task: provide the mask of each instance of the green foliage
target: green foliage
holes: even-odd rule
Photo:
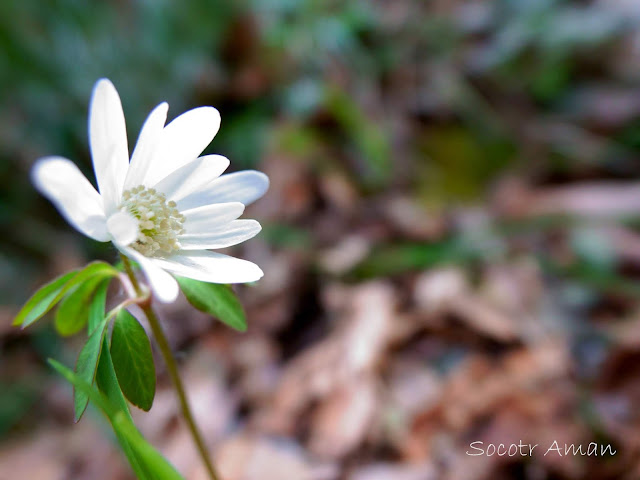
[[[78,333],[87,324],[94,293],[103,280],[101,277],[94,277],[80,285],[71,293],[67,297],[61,301],[56,313],[54,324],[57,331],[60,335],[69,336]]]
[[[226,285],[207,283],[183,277],[176,277],[182,291],[191,305],[198,309],[215,317],[230,327],[242,332],[246,331],[247,327],[246,315],[240,302],[230,286]]]
[[[102,392],[106,397],[129,421],[133,422],[127,403],[118,382],[109,349],[108,337],[107,339],[105,335],[96,373],[96,383],[100,392]],[[89,329],[94,328],[105,316],[105,307],[106,293],[108,284],[103,284],[98,290],[91,306],[89,325]],[[139,478],[145,478],[138,461],[132,449],[126,439],[116,431],[116,435],[121,446],[134,471],[138,474]]]
[[[115,310],[107,315],[105,311],[106,297],[109,281],[98,276],[81,283],[67,299],[80,290],[85,290],[81,312],[90,334],[78,357],[74,374],[54,360],[50,360],[51,365],[74,385],[74,406],[76,421],[81,418],[91,399],[109,419],[119,443],[137,477],[144,480],[166,479],[170,480],[182,478],[175,470],[141,435],[133,424],[123,389],[132,403],[146,410],[150,409],[155,391],[155,371],[149,340],[140,324],[124,309]],[[118,374],[111,354],[107,335],[109,320],[116,314],[111,349],[114,353]],[[68,313],[73,307],[66,307]],[[95,381],[97,388],[92,387]]]
[[[513,158],[514,148],[507,142],[474,134],[472,131],[456,126],[430,128],[421,140],[422,153],[431,160],[419,166],[419,173],[421,180],[419,194],[431,203],[438,206],[475,201],[482,193],[490,182],[508,165]]]
[[[80,271],[69,272],[43,287],[34,294],[20,311],[14,320],[13,325],[20,325],[24,328],[30,325],[42,317],[68,294],[88,282],[100,279],[117,276],[118,272],[110,265],[104,262],[92,262]],[[65,308],[72,309],[71,304]],[[74,301],[78,301],[77,297]]]
[[[156,376],[150,341],[144,329],[134,317],[126,310],[122,309],[117,315],[113,328],[110,351],[116,375],[121,389],[124,394],[129,401],[146,412],[151,408],[155,394]]]
[[[403,244],[382,246],[378,248],[369,256],[359,264],[349,273],[349,277],[361,279],[398,274],[410,271],[416,271],[446,264],[459,264],[468,262],[478,255],[474,251],[455,238],[436,243],[426,244]]]
[[[60,292],[67,283],[77,272],[73,271],[59,277],[42,287],[32,295],[19,312],[13,322],[13,326],[22,325],[28,325],[36,321],[49,311],[54,305],[54,301]]]
[[[75,371],[79,378],[92,385],[95,377],[108,321],[105,321],[93,330],[81,351],[77,359]],[[78,422],[87,408],[89,397],[83,390],[74,390],[74,398],[75,418]]]
[[[121,411],[131,419],[129,408],[123,393],[118,382],[109,347],[109,341],[105,336],[96,374],[96,383],[100,391]]]
[[[342,91],[335,89],[330,89],[327,94],[327,107],[337,120],[349,138],[354,142],[360,153],[364,163],[364,180],[366,186],[380,187],[386,184],[391,174],[391,156],[390,147],[384,131],[380,126],[370,120],[349,95]]]
[[[97,288],[92,301],[89,306],[88,325],[88,332],[90,333],[94,331],[97,326],[101,323],[105,316],[106,297],[109,285],[109,281],[104,279],[101,285]]]
[[[107,397],[92,388],[91,384],[86,381],[55,360],[49,359],[50,365],[75,386],[76,391],[80,391],[89,398],[95,405],[99,407],[108,418],[123,449],[127,453],[138,478],[144,480],[183,480],[183,478],[163,456],[148,443],[140,433],[127,415]]]

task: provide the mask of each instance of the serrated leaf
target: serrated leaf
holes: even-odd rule
[[[64,276],[45,286],[32,297],[23,308],[14,321],[14,325],[20,325],[24,328],[35,322],[45,314],[72,290],[90,279],[98,277],[103,278],[117,276],[118,274],[117,270],[110,265],[104,262],[92,262],[80,271],[76,271],[68,277]],[[39,294],[40,294],[33,305],[32,300]],[[39,293],[46,288],[46,291],[42,294]],[[55,283],[54,287],[50,286]],[[29,306],[28,310],[24,310]]]
[[[98,363],[108,322],[106,321],[94,329],[81,351],[77,359],[75,371],[77,376],[90,385],[92,385],[95,377]],[[74,404],[75,418],[76,422],[80,420],[88,404],[89,398],[83,391],[74,390]]]
[[[155,368],[149,339],[144,329],[136,319],[126,310],[122,309],[118,314],[114,323],[112,335],[110,352],[119,385],[126,398],[133,404],[146,411],[151,408],[155,394],[156,381]]]
[[[121,445],[127,454],[128,458],[138,477],[143,480],[185,480],[175,469],[140,433],[130,419],[107,398],[96,390],[92,386],[70,370],[55,360],[49,358],[48,363],[72,384],[75,390],[83,392],[91,401],[99,407],[108,418]]]
[[[182,291],[190,304],[199,310],[212,315],[227,325],[239,331],[244,332],[247,328],[246,316],[239,300],[229,285],[218,284],[202,282],[188,278],[175,276],[178,282]]]
[[[59,277],[42,287],[33,294],[18,313],[13,322],[13,326],[32,323],[42,316],[54,306],[53,301],[66,284],[78,271],[74,270]]]
[[[61,302],[56,313],[54,323],[56,329],[61,336],[69,336],[79,332],[87,323],[89,318],[91,304],[93,301],[93,295],[97,288],[104,279],[100,277],[94,277],[81,284],[65,298]]]

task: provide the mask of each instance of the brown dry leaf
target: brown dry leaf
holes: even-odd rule
[[[640,376],[637,371],[640,359],[640,351],[635,345],[630,348],[618,348],[611,353],[604,363],[598,383],[595,399],[595,407],[599,419],[606,428],[607,433],[613,437],[620,445],[624,445],[627,453],[637,458],[640,453],[640,417],[637,411],[637,406],[640,399]]]
[[[10,444],[0,445],[0,479],[57,480],[94,480],[98,479],[125,480],[132,478],[119,451],[87,417],[72,428],[64,426],[59,429],[44,428],[37,431],[32,438]]]
[[[417,359],[412,362],[397,360],[392,363],[388,381],[389,399],[394,409],[399,410],[402,414],[411,418],[416,415],[434,406],[440,401],[443,387],[443,380],[432,367],[427,367]]]
[[[215,457],[222,476],[226,480],[313,480],[317,478],[311,465],[306,459],[303,450],[297,445],[284,439],[278,440],[271,440],[265,437],[254,436],[247,434],[243,434],[225,441],[217,451]],[[208,478],[202,470],[198,469],[190,478],[204,480]]]
[[[296,423],[296,417],[312,401],[325,398],[337,389],[344,387],[367,372],[371,372],[381,357],[388,343],[395,310],[393,289],[387,284],[382,282],[373,282],[350,289],[345,297],[345,311],[339,315],[338,327],[329,337],[310,348],[289,363],[285,370],[272,406],[261,418],[271,429],[279,432],[290,431]]]
[[[415,240],[425,240],[432,239],[443,233],[445,226],[441,216],[431,215],[422,207],[410,198],[394,196],[385,200],[381,208],[384,214],[391,224],[401,232],[404,237]]]
[[[619,318],[616,322],[606,326],[605,330],[608,337],[615,341],[615,345],[624,349],[636,349],[640,348],[640,310],[636,309],[629,315],[629,318]]]
[[[318,186],[324,200],[332,206],[336,210],[346,214],[352,213],[358,205],[358,194],[351,182],[345,176],[339,172],[331,171],[327,171],[326,174],[318,178]]]
[[[465,296],[459,298],[451,304],[450,311],[476,331],[484,334],[499,341],[508,342],[515,340],[518,335],[514,322],[511,318],[481,299],[473,296]]]
[[[261,170],[268,176],[271,182],[268,195],[251,207],[251,215],[262,219],[269,218],[277,218],[283,222],[291,221],[308,213],[312,205],[314,191],[309,188],[310,180],[310,174],[308,166],[302,161],[296,158],[281,154],[270,156],[263,161]]]
[[[374,464],[363,467],[355,471],[348,476],[348,480],[435,480],[439,478],[436,468],[432,464],[416,465],[381,464]]]
[[[455,268],[448,268],[427,272],[421,275],[416,282],[414,290],[414,297],[418,305],[427,313],[450,314],[454,315],[473,329],[497,340],[507,342],[512,341],[518,337],[517,326],[513,319],[478,295],[472,292],[462,271]]]
[[[366,436],[377,409],[377,396],[375,380],[371,375],[363,375],[363,376],[336,390],[327,397],[313,413],[311,421],[311,434],[309,442],[309,449],[320,458],[340,458],[350,453],[362,443]]]
[[[238,388],[245,402],[258,407],[271,398],[277,385],[277,380],[281,370],[277,363],[278,352],[274,344],[267,335],[258,332],[251,335],[243,336],[237,339],[231,354],[234,367],[240,370],[238,377]]]
[[[450,267],[449,268],[433,269],[423,273],[416,279],[413,294],[416,304],[423,310],[429,312],[442,312],[449,308],[452,302],[459,298],[468,294],[469,286],[465,275],[461,268]]]
[[[610,242],[610,246],[620,260],[632,263],[636,265],[640,264],[640,235],[628,228],[612,226],[613,225],[603,225],[599,231]]]
[[[557,403],[545,403],[550,394],[548,388],[557,383],[562,386],[569,373],[569,357],[564,345],[550,342],[515,351],[496,364],[492,364],[484,356],[474,356],[464,361],[447,379],[438,401],[415,417],[413,430],[403,444],[405,457],[418,461],[434,457],[434,440],[446,433],[454,437],[462,434],[482,419],[490,418],[502,411],[508,412],[514,409],[526,418],[532,418],[531,425],[536,425],[541,416],[548,418],[551,414],[543,408],[557,408]],[[462,445],[456,445],[450,449],[454,453],[462,449]],[[519,428],[520,432],[527,431]]]
[[[191,352],[186,363],[180,366],[181,374],[192,413],[206,443],[210,445],[223,438],[226,432],[230,429],[235,417],[236,402],[227,386],[217,358],[203,347]],[[158,448],[179,471],[188,472],[199,463],[198,455],[186,426],[182,418],[174,389],[168,384],[162,384],[158,388],[152,409],[148,412],[132,409],[133,420],[145,437]]]
[[[572,215],[597,216],[609,217],[635,214],[640,208],[640,184],[629,182],[591,182],[593,183],[573,184],[569,186],[540,189],[532,192],[527,214],[534,215],[565,214]]]
[[[344,274],[350,270],[368,255],[371,249],[371,242],[364,236],[355,234],[344,237],[338,244],[320,254],[319,261],[324,270],[335,275]]]

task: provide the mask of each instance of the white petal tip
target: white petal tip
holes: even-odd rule
[[[207,121],[211,124],[213,133],[213,139],[219,130],[221,123],[221,116],[219,112],[216,108],[208,106],[210,107],[203,107],[207,113]]]
[[[246,266],[248,267],[243,277],[228,283],[251,283],[259,281],[264,275],[264,273],[260,267],[252,262],[244,261],[245,264],[249,264]]]
[[[43,187],[46,182],[47,170],[55,168],[56,159],[50,157],[45,157],[37,160],[32,167],[30,173],[30,177],[33,184],[41,193],[43,191]]]
[[[107,78],[101,78],[94,84],[93,91],[93,97],[100,93],[105,93],[108,91],[117,92],[116,88],[111,81]]]
[[[257,268],[257,275],[258,275],[255,281],[259,280],[264,276],[264,272],[258,266]]]
[[[156,106],[152,111],[153,114],[153,112],[157,112],[158,116],[159,115],[161,111],[166,121],[166,117],[168,112],[169,106],[170,105],[166,102],[162,102]]]
[[[212,138],[216,135],[220,127],[221,121],[221,116],[218,110],[211,106],[204,106],[202,107],[197,107],[195,110],[202,115],[202,119],[203,123],[207,123],[213,133]]]
[[[253,195],[248,203],[251,203],[260,198],[268,191],[270,185],[270,181],[268,176],[261,172],[253,170],[249,170],[253,175],[252,181],[255,191]]]

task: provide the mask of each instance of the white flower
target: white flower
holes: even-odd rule
[[[196,108],[181,115],[165,126],[168,107],[167,103],[160,104],[151,112],[142,128],[130,162],[124,116],[118,92],[109,80],[101,79],[94,88],[89,111],[89,139],[99,194],[71,160],[59,157],[39,158],[32,170],[32,179],[37,189],[52,202],[71,225],[84,234],[98,241],[112,241],[119,250],[139,263],[156,297],[163,302],[172,302],[178,296],[178,283],[168,272],[206,282],[219,283],[243,283],[257,280],[264,275],[258,266],[248,261],[209,251],[234,245],[253,237],[262,229],[256,220],[238,220],[247,205],[263,195],[269,186],[268,176],[256,171],[244,171],[220,176],[229,165],[227,158],[217,155],[199,156],[218,131],[220,124],[219,112],[211,107]]]

